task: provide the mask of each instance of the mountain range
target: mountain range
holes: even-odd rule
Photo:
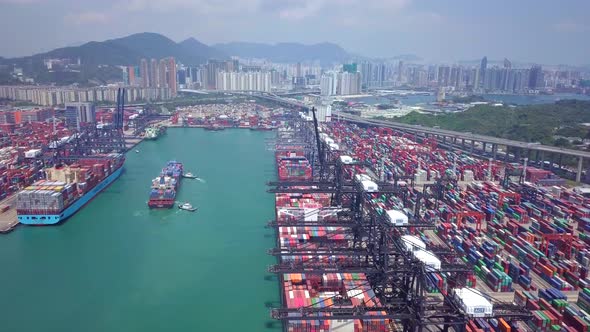
[[[142,58],[151,59],[159,59],[172,56],[179,62],[188,65],[197,65],[205,63],[209,59],[227,59],[231,56],[236,56],[244,58],[264,58],[274,62],[292,63],[319,60],[322,64],[329,65],[335,62],[345,62],[353,57],[338,45],[330,43],[307,45],[296,43],[280,43],[275,45],[256,43],[234,42],[209,46],[192,37],[178,43],[160,34],[145,32],[99,42],[95,41],[84,43],[78,46],[73,45],[29,56],[13,58],[0,58],[0,70],[7,74],[15,67],[21,67],[27,77],[32,77],[37,83],[48,83],[67,84],[76,83],[87,84],[108,83],[121,78],[119,66],[138,65]],[[64,71],[48,70],[44,64],[44,59],[70,59],[74,61],[80,58],[81,66],[79,71]]]
[[[22,66],[26,66],[32,63],[42,63],[43,59],[58,58],[81,59],[82,64],[87,66],[108,65],[137,65],[141,58],[151,58],[160,59],[165,57],[172,56],[185,65],[196,65],[205,63],[209,59],[223,59],[235,56],[246,58],[264,58],[276,62],[298,62],[318,60],[324,63],[340,62],[348,60],[350,56],[346,51],[336,44],[326,43],[307,45],[296,43],[281,43],[273,45],[268,44],[236,42],[209,46],[192,37],[178,43],[160,34],[146,32],[100,42],[94,41],[88,42],[78,46],[69,46],[29,56],[8,59],[0,57],[0,62]]]
[[[227,57],[218,51],[199,42],[193,38],[177,43],[162,35],[154,33],[140,33],[125,37],[98,42],[94,41],[77,46],[60,48],[44,53],[37,54],[30,57],[16,58],[7,60],[16,62],[30,60],[40,60],[50,58],[66,58],[75,59],[80,58],[83,65],[136,65],[143,58],[154,58],[159,59],[172,56],[179,61],[188,65],[195,65],[203,63],[210,57]]]

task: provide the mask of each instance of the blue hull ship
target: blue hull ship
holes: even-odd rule
[[[76,213],[80,209],[94,198],[98,194],[118,178],[122,174],[123,167],[121,166],[93,188],[78,199],[65,209],[58,214],[48,214],[44,215],[34,214],[30,214],[18,215],[18,219],[20,223],[30,225],[51,225],[56,224],[66,219]]]

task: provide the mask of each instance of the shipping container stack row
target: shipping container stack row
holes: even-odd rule
[[[254,106],[250,104],[237,104],[232,105],[216,105],[205,108],[194,106],[183,108],[177,108],[178,112],[172,122],[177,124],[180,117],[186,121],[186,125],[199,127],[216,126],[230,128],[273,128],[281,124],[285,117],[286,111],[282,109],[273,109],[273,110],[258,106]]]
[[[525,307],[531,310],[533,314],[533,319],[528,323],[530,328],[539,331],[590,331],[590,316],[584,302],[590,292],[586,289],[580,293],[577,304],[568,303],[567,296],[556,288],[540,289],[537,295],[532,292],[526,291],[515,291],[514,302],[518,305]]]
[[[431,220],[437,220],[437,234],[445,243],[451,243],[463,256],[463,260],[473,265],[475,273],[492,291],[509,292],[514,289],[513,284],[518,284],[518,289],[535,290],[540,287],[553,287],[558,290],[567,291],[587,287],[590,282],[587,278],[587,272],[590,261],[590,234],[590,205],[587,199],[553,183],[556,178],[549,172],[532,168],[525,178],[532,183],[511,186],[511,190],[506,190],[491,182],[474,182],[464,190],[457,188],[448,190],[443,201],[438,204],[439,210],[433,210],[435,204],[427,200],[421,214]],[[465,169],[472,170],[474,179],[481,180],[490,176],[486,172],[488,165],[466,155],[460,155],[420,145],[397,133],[364,130],[350,124],[336,123],[323,128],[340,146],[354,158],[371,162],[376,170],[383,164],[386,180],[391,180],[394,174],[411,175],[422,170],[427,170],[426,180],[455,163],[457,170]],[[481,212],[486,233],[475,230],[475,220],[471,217],[464,218],[463,227],[458,227],[456,218],[447,218],[458,211]],[[502,179],[505,166],[498,163],[492,163],[493,180]],[[376,200],[373,204],[383,212],[388,206],[403,207],[401,201],[383,202]],[[554,325],[540,313],[536,313],[535,323],[555,329]],[[574,238],[552,239],[555,234],[574,234]],[[415,204],[415,198],[410,191],[409,205]],[[552,185],[552,187],[540,187],[535,185]],[[547,238],[545,248],[540,245]],[[579,302],[588,297],[581,295]]]
[[[487,176],[488,162],[480,161],[465,154],[457,154],[436,148],[436,147],[415,142],[399,133],[391,131],[379,132],[372,129],[365,129],[350,124],[332,123],[323,127],[325,133],[334,139],[335,143],[343,150],[348,151],[356,159],[371,162],[376,170],[385,175],[386,180],[392,180],[395,174],[402,175],[424,174],[423,181],[431,181],[453,167],[455,168],[459,179],[467,181],[474,180],[482,180]],[[498,179],[502,170],[499,163],[494,163],[493,172],[494,178]],[[380,170],[382,162],[384,170]]]
[[[38,179],[43,178],[42,164],[34,158],[41,156],[43,148],[47,147],[56,139],[61,139],[72,136],[72,132],[64,127],[63,122],[56,122],[55,127],[53,123],[37,122],[24,122],[17,124],[13,124],[3,127],[0,152],[0,200],[17,191],[25,187],[30,185]]]
[[[297,226],[277,228],[278,243],[281,249],[315,249],[329,242],[331,247],[348,247],[351,239],[350,229],[346,227],[330,227],[329,223],[338,220],[339,208],[331,207],[331,195],[326,193],[292,194],[283,193],[275,195],[276,221],[324,221],[326,226],[309,227]],[[290,308],[298,308],[305,307],[316,308],[337,306],[342,307],[349,307],[362,305],[370,307],[380,305],[364,273],[307,273],[305,274],[282,274],[282,287],[283,306]],[[388,320],[378,317],[384,313],[374,312],[375,318],[362,320],[341,320],[328,318],[315,320],[289,321],[286,325],[286,330],[292,332],[316,332],[341,330],[363,332],[389,331],[393,323]],[[291,147],[283,149],[277,149],[276,156],[280,180],[311,180],[311,167],[305,158],[302,148]],[[343,263],[351,258],[347,256],[310,256],[282,256],[280,261],[298,264],[311,268],[317,263]],[[281,167],[294,167],[294,171],[281,172]],[[295,166],[293,160],[298,162]]]

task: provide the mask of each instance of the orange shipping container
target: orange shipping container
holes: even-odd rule
[[[498,323],[500,330],[500,331],[505,332],[511,332],[511,328],[509,324],[502,318],[500,318],[498,319]]]

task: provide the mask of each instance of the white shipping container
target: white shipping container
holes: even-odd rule
[[[32,149],[25,152],[25,158],[35,158],[41,155],[42,153],[43,152],[39,149]]]
[[[420,249],[426,250],[426,246],[425,243],[416,236],[410,235],[404,235],[401,237],[405,248],[408,252],[413,251]]]
[[[423,263],[428,267],[433,269],[437,271],[440,270],[441,266],[441,262],[432,252],[420,249],[413,252],[415,258],[419,260]]]
[[[488,300],[476,290],[471,288],[461,288],[459,289],[454,289],[454,297],[466,314],[475,317],[483,317],[488,316],[493,314],[493,307],[492,303]]]
[[[409,221],[408,222],[408,218],[403,212],[396,210],[390,210],[386,212],[386,213],[388,220],[391,223],[395,226],[401,226],[408,225]]]

